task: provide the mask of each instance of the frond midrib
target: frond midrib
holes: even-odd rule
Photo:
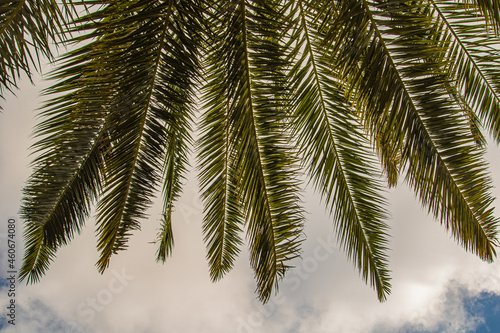
[[[223,233],[220,256],[218,256],[220,259],[218,263],[223,271],[224,257],[224,251],[226,243],[226,238],[225,236],[227,232],[228,224],[227,226],[228,218],[228,213],[227,209],[228,205],[229,183],[229,177],[228,162],[230,149],[229,144],[229,127],[226,120],[225,123],[225,139],[226,137],[225,144],[225,155],[224,168],[225,166],[224,175],[224,199],[223,210],[224,214],[223,221],[224,222],[222,231]],[[217,272],[219,276],[222,272]]]
[[[174,182],[169,182],[169,185],[166,191],[169,199],[166,203],[165,201],[166,208],[165,211],[168,211],[169,216],[171,215],[173,203],[171,202],[173,201],[171,197],[174,190]],[[177,139],[177,135],[175,133],[171,139],[171,145],[167,151],[174,150],[175,150],[175,143]],[[172,175],[173,179],[175,177],[174,175],[175,171],[174,170],[175,168],[174,163],[168,163],[170,164],[169,169],[167,173]]]
[[[161,227],[162,228],[158,235],[157,234],[156,242],[160,241],[160,246],[158,250],[157,261],[158,262],[160,261],[165,262],[166,256],[168,256],[167,251],[167,246],[165,242],[165,254],[163,254],[163,242],[168,238],[168,234],[169,230],[167,228],[168,224],[171,224],[171,217],[173,204],[172,195],[174,188],[173,182],[170,182],[167,189],[165,190],[168,200],[164,202],[163,215],[163,219]],[[174,173],[174,168],[173,163],[169,163],[170,165],[166,171],[167,175]]]

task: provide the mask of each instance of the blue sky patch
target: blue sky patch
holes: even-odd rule
[[[495,294],[490,292],[482,292],[477,296],[464,300],[464,307],[469,313],[474,314],[480,317],[484,318],[484,322],[480,324],[477,328],[475,332],[478,333],[493,333],[500,332],[500,295]]]

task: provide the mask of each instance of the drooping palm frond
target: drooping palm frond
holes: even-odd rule
[[[75,38],[75,42],[90,41],[87,45],[66,55],[66,62],[55,75],[62,82],[52,87],[51,92],[67,94],[54,100],[44,115],[49,118],[38,129],[39,135],[52,135],[40,140],[38,144],[45,152],[36,161],[38,179],[34,178],[28,189],[23,211],[32,228],[27,228],[25,235],[29,248],[21,277],[38,278],[48,264],[47,257],[35,253],[47,246],[52,256],[58,248],[72,238],[74,231],[78,231],[88,210],[89,199],[99,196],[98,213],[98,231],[101,256],[98,265],[100,272],[108,266],[110,255],[126,247],[126,240],[131,230],[137,229],[157,185],[162,178],[165,161],[174,155],[178,175],[166,174],[175,189],[185,164],[186,145],[189,140],[189,109],[191,101],[188,97],[197,69],[195,53],[198,45],[196,40],[197,11],[195,2],[176,9],[173,1],[153,7],[146,2],[137,1],[128,3],[102,2],[103,8],[79,19],[75,31],[92,30],[87,34]],[[38,189],[52,181],[52,178],[62,179],[53,185],[57,195]],[[73,161],[60,167],[57,157],[69,155]],[[58,225],[56,241],[51,241],[46,234],[52,235],[51,225]],[[166,193],[170,202],[178,194],[175,190]],[[168,141],[174,142],[175,149],[166,150]],[[46,213],[49,208],[56,212],[63,210],[64,214]],[[64,198],[77,190],[81,191],[68,198]],[[187,43],[185,37],[196,38]]]
[[[53,0],[36,1],[32,0],[17,0],[13,1],[0,1],[0,99],[4,94],[4,90],[12,91],[17,85],[17,81],[22,74],[27,74],[31,79],[32,69],[40,70],[41,59],[45,57],[51,60],[53,59],[51,43],[63,42],[66,38],[67,24],[72,16],[76,14],[76,5],[71,2],[64,2],[60,4]]]
[[[184,178],[188,161],[189,152],[188,147],[191,142],[191,127],[193,107],[194,85],[198,78],[199,65],[197,48],[200,38],[198,24],[199,17],[194,17],[191,13],[196,13],[200,11],[198,4],[193,4],[193,7],[185,12],[179,11],[179,18],[172,27],[172,35],[166,35],[170,49],[162,55],[161,70],[155,90],[155,97],[161,107],[152,108],[153,113],[157,119],[161,119],[167,125],[163,140],[152,143],[150,146],[158,150],[165,158],[163,171],[164,175],[163,193],[164,199],[164,210],[162,224],[158,239],[160,243],[157,260],[164,262],[166,258],[171,252],[173,244],[172,221],[172,209],[181,192],[181,182]],[[154,137],[156,133],[161,133],[161,123],[154,127],[150,126],[152,134],[147,137]],[[165,106],[168,107],[169,112],[165,112]],[[194,19],[196,22],[187,22]]]
[[[55,98],[47,104],[42,114],[46,119],[37,126],[36,132],[40,139],[34,146],[40,154],[33,163],[35,171],[29,180],[24,192],[24,198],[21,214],[26,221],[25,235],[26,249],[23,265],[19,275],[21,279],[28,277],[28,281],[37,281],[48,267],[58,248],[71,240],[75,232],[79,233],[90,210],[93,203],[101,191],[106,151],[109,144],[107,132],[111,126],[107,110],[92,102],[96,94],[107,94],[113,87],[108,84],[80,85],[81,81],[88,82],[94,79],[99,69],[91,64],[80,64],[90,54],[97,58],[98,52],[87,46],[68,54],[65,65],[53,74],[53,78],[64,79],[68,83],[64,86],[50,88],[47,93],[56,92],[63,95]],[[107,62],[104,54],[101,64]]]
[[[114,30],[109,47],[118,44],[119,49],[115,61],[124,67],[119,69],[118,77],[122,93],[127,95],[127,105],[119,106],[121,109],[129,107],[128,112],[117,119],[117,130],[109,135],[112,145],[107,162],[105,191],[98,207],[98,229],[99,239],[98,248],[102,251],[98,266],[101,271],[107,267],[111,255],[124,248],[131,231],[139,228],[139,218],[144,217],[157,183],[161,180],[164,161],[172,158],[176,160],[176,172],[165,174],[171,179],[166,179],[167,187],[175,189],[165,191],[167,206],[171,206],[173,201],[178,194],[179,175],[185,167],[185,146],[189,140],[189,109],[192,101],[188,98],[197,69],[196,52],[198,46],[197,35],[198,10],[196,2],[180,4],[172,1],[152,6],[146,1],[139,1],[126,7],[116,5],[118,19],[114,23],[118,28]],[[163,249],[169,243],[161,241],[159,255],[160,259]],[[164,132],[158,130],[158,123],[164,123],[166,128]],[[175,149],[165,150],[170,140]],[[123,29],[123,36],[118,35],[119,29]]]
[[[103,74],[101,66],[104,64],[112,68],[106,51],[87,45],[69,53],[61,60],[63,64],[60,69],[53,73],[51,77],[62,81],[63,85],[55,85],[47,90],[46,94],[61,94],[47,103],[42,115],[46,119],[37,126],[35,133],[41,138],[34,146],[39,155],[33,163],[35,171],[29,180],[25,193],[21,214],[28,221],[25,231],[26,251],[23,266],[20,271],[20,279],[26,278],[30,281],[37,281],[48,267],[58,248],[71,240],[75,232],[79,233],[94,201],[101,191],[106,151],[109,145],[109,131],[111,127],[109,112],[94,100],[96,95],[106,96],[113,90],[113,84],[104,82],[87,85]]]
[[[489,130],[495,140],[500,143],[500,74],[498,70],[500,63],[500,51],[498,47],[500,40],[498,34],[484,29],[484,20],[480,16],[481,10],[477,6],[458,4],[453,4],[443,1],[430,1],[433,9],[430,13],[436,22],[435,24],[441,24],[442,28],[434,34],[441,39],[442,47],[447,47],[447,52],[440,55],[439,61],[448,64],[451,80],[451,84],[455,87],[456,95],[460,96],[472,109],[477,110],[477,116],[485,128]]]
[[[211,40],[214,49],[208,54],[208,81],[206,90],[207,112],[202,128],[205,133],[200,143],[202,160],[210,159],[215,161],[202,166],[201,180],[204,191],[203,198],[208,203],[207,212],[215,214],[205,218],[204,229],[209,248],[212,278],[216,279],[230,269],[240,242],[238,234],[243,214],[246,218],[247,235],[251,252],[251,264],[255,273],[259,298],[264,301],[268,300],[278,281],[288,267],[288,261],[298,256],[302,225],[302,213],[298,203],[296,180],[293,167],[294,159],[289,144],[283,132],[285,114],[282,96],[285,92],[286,83],[283,73],[286,65],[280,39],[283,25],[282,4],[263,1],[236,1],[230,7],[213,4]],[[219,240],[226,243],[221,246],[213,245]],[[238,200],[243,204],[238,207]]]
[[[199,157],[201,169],[200,176],[200,184],[203,191],[202,197],[205,203],[203,231],[207,245],[207,258],[209,262],[211,280],[216,281],[220,279],[231,269],[243,242],[240,235],[244,222],[244,215],[238,193],[238,179],[235,163],[234,149],[230,143],[230,137],[228,132],[227,115],[223,99],[219,99],[216,92],[218,87],[214,86],[214,92],[207,91],[207,107],[211,111],[206,113],[201,124],[201,129],[204,134],[200,140],[200,146]],[[210,94],[213,100],[208,100]],[[213,103],[213,107],[208,106]]]
[[[389,274],[385,253],[387,245],[387,226],[384,221],[386,217],[384,200],[379,194],[382,187],[372,166],[375,160],[355,113],[350,107],[346,92],[346,83],[330,65],[328,48],[321,47],[319,43],[332,44],[321,37],[318,23],[336,19],[334,10],[326,12],[327,4],[319,4],[317,8],[299,0],[294,11],[290,11],[290,16],[297,20],[297,29],[291,38],[296,40],[295,52],[291,55],[299,58],[291,73],[295,79],[296,103],[294,112],[295,122],[294,126],[303,154],[303,161],[316,187],[326,202],[334,218],[335,229],[340,243],[348,255],[355,263],[365,281],[369,281],[377,291],[379,300],[385,300],[390,291]]]
[[[408,183],[413,187],[422,202],[453,234],[465,248],[476,253],[485,260],[492,261],[495,251],[497,221],[490,210],[492,199],[489,191],[491,184],[483,157],[483,150],[476,146],[474,137],[469,130],[468,122],[461,111],[450,98],[448,88],[451,83],[446,71],[446,62],[435,62],[435,55],[447,52],[442,46],[422,37],[432,24],[431,17],[422,14],[417,5],[394,1],[389,3],[381,2],[365,3],[362,9],[365,16],[367,30],[371,30],[372,37],[358,68],[358,62],[348,68],[353,73],[357,72],[358,95],[366,111],[366,120],[375,137],[380,137],[398,147],[402,147],[402,161]],[[346,21],[346,29],[359,29],[359,24],[350,28]],[[381,91],[389,96],[376,97]]]
[[[201,137],[199,141],[199,151],[198,155],[200,170],[199,178],[202,191],[202,198],[205,202],[203,231],[207,248],[207,256],[210,268],[210,276],[213,281],[218,280],[231,269],[243,243],[240,235],[244,221],[244,215],[237,189],[239,181],[235,167],[235,144],[230,136],[229,117],[229,102],[231,90],[224,90],[225,86],[219,83],[226,81],[225,72],[220,70],[225,64],[221,60],[225,58],[224,50],[216,44],[213,52],[208,51],[209,56],[207,60],[206,72],[208,81],[204,88],[204,96],[206,112],[200,122]]]

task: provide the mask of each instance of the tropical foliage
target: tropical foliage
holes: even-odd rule
[[[82,229],[92,207],[96,207],[97,247],[101,254],[96,266],[101,273],[108,267],[112,255],[125,249],[132,232],[139,229],[155,192],[161,188],[164,211],[157,238],[157,261],[165,261],[173,250],[173,212],[187,171],[191,147],[195,148],[204,208],[203,225],[211,278],[216,281],[230,271],[246,237],[260,300],[266,301],[302,249],[304,217],[300,194],[307,177],[327,205],[340,245],[382,301],[391,292],[387,253],[389,233],[384,189],[404,180],[415,192],[420,201],[466,250],[474,252],[483,260],[492,261],[496,255],[498,221],[493,212],[490,175],[484,158],[486,135],[500,143],[500,2],[496,0],[453,1],[449,0],[259,0],[204,1],[198,0],[86,0],[81,2],[16,0],[0,2],[0,94],[15,87],[19,76],[38,68],[42,56],[52,59],[51,46],[70,48],[57,60],[41,121],[36,128],[34,171],[27,184],[21,212],[25,222],[25,257],[19,277],[35,283],[46,272],[58,249],[69,242]]]

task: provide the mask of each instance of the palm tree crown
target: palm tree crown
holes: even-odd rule
[[[305,219],[299,196],[304,171],[329,209],[340,245],[382,301],[391,292],[387,253],[389,235],[383,177],[391,187],[402,177],[415,192],[420,201],[463,246],[488,262],[495,258],[498,220],[493,214],[490,176],[484,157],[486,132],[500,143],[500,1],[492,0],[453,1],[449,0],[233,0],[229,1],[171,0],[86,1],[60,4],[52,0],[18,0],[0,3],[0,92],[14,88],[20,73],[39,68],[38,57],[51,57],[50,44],[72,44],[72,49],[59,58],[51,77],[56,82],[45,93],[50,97],[42,110],[43,119],[36,128],[34,171],[26,187],[21,213],[25,222],[25,255],[20,277],[34,283],[41,278],[61,246],[67,244],[81,230],[92,206],[97,206],[98,270],[104,272],[112,255],[125,248],[132,231],[139,229],[155,191],[162,188],[163,216],[157,238],[157,261],[165,261],[173,249],[172,214],[188,165],[190,146],[196,149],[204,212],[203,226],[211,279],[217,280],[230,270],[246,236],[260,300],[267,301],[295,257],[299,257]],[[196,141],[193,135],[195,124],[199,131]]]

